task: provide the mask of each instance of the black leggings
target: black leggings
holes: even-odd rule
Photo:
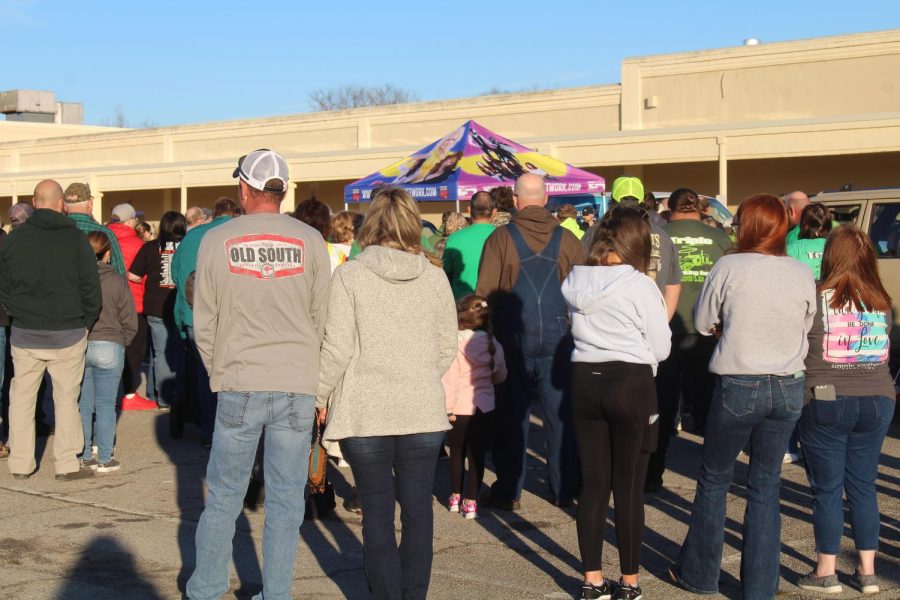
[[[649,456],[656,446],[658,422],[656,394],[651,366],[619,362],[601,363],[573,363],[572,408],[573,422],[581,458],[583,484],[577,511],[577,530],[584,571],[601,571],[606,519],[611,489],[615,502],[615,524],[622,575],[638,574],[644,525],[643,489],[645,484]]]
[[[462,494],[464,479],[465,479],[465,492],[464,497],[468,499],[477,499],[483,479],[485,467],[485,454],[490,436],[490,428],[493,412],[485,413],[476,408],[476,413],[472,415],[456,415],[456,419],[448,436],[449,448],[449,467],[451,487],[451,492],[455,494]],[[467,457],[469,462],[469,477],[465,478],[464,466]]]

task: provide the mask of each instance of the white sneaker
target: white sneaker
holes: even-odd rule
[[[797,453],[789,452],[784,455],[783,462],[785,464],[794,464],[799,462],[799,456]]]

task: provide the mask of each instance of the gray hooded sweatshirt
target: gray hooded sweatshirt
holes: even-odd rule
[[[651,365],[655,376],[657,364],[668,357],[671,347],[671,333],[668,323],[667,311],[662,295],[653,280],[628,265],[611,266],[575,266],[562,285],[562,293],[570,309],[575,347],[572,354],[572,362],[600,363],[616,361]]]
[[[317,407],[329,406],[325,439],[334,441],[350,437],[398,435],[443,431],[450,428],[446,415],[442,376],[452,363],[457,351],[457,322],[454,300],[446,275],[423,256],[380,246],[370,246],[350,261],[338,267],[332,278],[324,340],[322,345]]]

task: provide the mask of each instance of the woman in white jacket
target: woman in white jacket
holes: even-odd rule
[[[635,600],[641,597],[638,578],[644,521],[643,492],[649,457],[657,441],[658,414],[654,380],[657,364],[669,355],[671,339],[665,302],[654,282],[646,275],[651,253],[650,228],[644,212],[619,206],[601,224],[587,257],[587,266],[576,266],[562,284],[562,293],[570,308],[574,341],[572,387],[572,417],[581,458],[583,484],[577,512],[577,530],[585,577],[581,598],[588,600]],[[603,578],[602,551],[610,490],[615,498],[615,522],[622,576],[617,586]]]

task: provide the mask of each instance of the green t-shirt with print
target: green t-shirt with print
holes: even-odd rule
[[[664,228],[671,238],[677,251],[682,274],[682,287],[675,314],[670,324],[673,335],[696,334],[693,315],[694,306],[713,264],[732,247],[732,241],[722,230],[705,224],[700,220],[682,219],[669,222]]]

